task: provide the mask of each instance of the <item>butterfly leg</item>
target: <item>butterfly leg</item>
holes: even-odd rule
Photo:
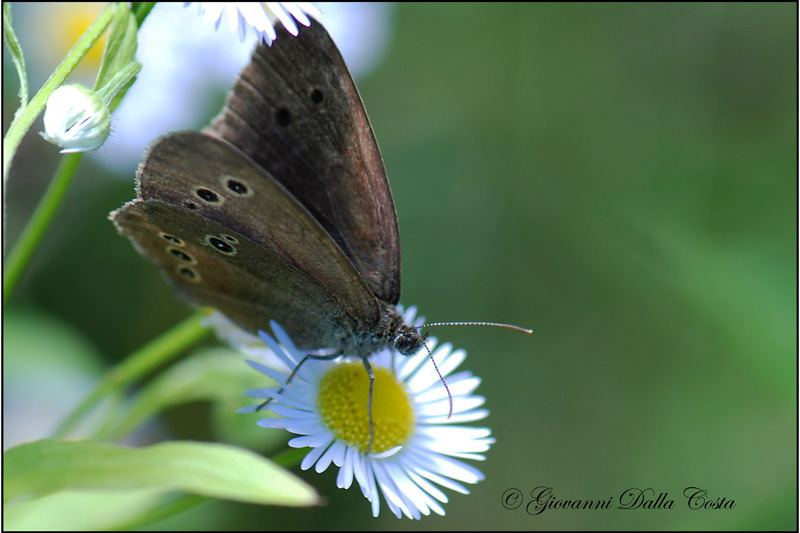
[[[369,377],[368,413],[370,434],[369,443],[366,449],[366,454],[369,454],[373,443],[374,434],[374,430],[372,414],[373,386],[374,386],[375,376],[374,372],[367,358],[365,356],[363,360],[364,365]]]
[[[295,376],[302,365],[309,359],[327,361],[332,360],[342,355],[341,351],[332,354],[324,355],[307,354],[295,367],[284,384],[278,392],[278,394],[282,393]],[[275,398],[269,398],[257,407],[255,411],[259,411]]]

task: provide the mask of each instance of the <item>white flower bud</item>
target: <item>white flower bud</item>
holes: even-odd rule
[[[44,125],[45,131],[40,133],[44,139],[62,148],[59,152],[63,154],[95,150],[101,146],[109,136],[111,122],[109,109],[96,93],[85,87],[78,85],[65,85],[55,90],[50,96],[44,115]]]

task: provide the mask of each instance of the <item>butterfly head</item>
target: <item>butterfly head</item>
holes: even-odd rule
[[[427,333],[421,335],[416,327],[407,325],[399,327],[393,339],[392,344],[401,354],[409,356],[415,354],[424,343],[429,334]]]

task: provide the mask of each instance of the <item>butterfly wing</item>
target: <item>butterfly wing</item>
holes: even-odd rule
[[[328,232],[350,260],[377,297],[391,304],[398,303],[400,292],[400,244],[396,213],[383,162],[368,118],[355,85],[337,48],[321,24],[313,22],[310,27],[301,27],[296,38],[279,26],[277,39],[271,47],[263,44],[256,48],[251,62],[242,72],[228,97],[225,108],[212,124],[212,129],[223,138],[244,152],[279,180]]]
[[[111,215],[119,231],[131,239],[139,251],[157,264],[173,286],[186,298],[196,303],[215,307],[249,332],[268,328],[270,319],[275,319],[297,339],[300,347],[337,346],[339,337],[371,326],[379,320],[379,303],[348,260],[319,224],[284,187],[246,156],[225,142],[200,132],[179,132],[158,139],[146,156],[138,173],[138,198]]]

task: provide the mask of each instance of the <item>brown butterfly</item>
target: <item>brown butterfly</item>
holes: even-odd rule
[[[394,346],[407,355],[416,351],[422,342],[416,328],[404,324],[395,307],[400,295],[400,240],[393,200],[378,147],[357,89],[337,48],[320,23],[314,23],[294,37],[283,31],[272,46],[260,45],[232,89],[222,113],[205,132],[178,132],[162,137],[150,148],[137,174],[137,199],[110,215],[122,234],[129,237],[140,252],[157,264],[180,295],[197,304],[215,307],[247,331],[268,330],[271,318],[282,325],[300,348],[332,347],[344,353],[363,356],[385,346]]]
[[[408,356],[416,352],[425,342],[417,327],[405,323],[395,306],[400,297],[400,243],[396,212],[383,163],[365,108],[338,49],[321,24],[314,22],[294,37],[281,28],[273,46],[259,45],[231,91],[222,112],[204,132],[187,131],[169,134],[154,142],[137,172],[137,198],[110,215],[120,233],[130,238],[140,253],[157,264],[175,290],[192,303],[216,308],[248,332],[270,329],[270,319],[282,325],[300,349],[333,348],[329,359],[342,354],[360,356],[370,376],[370,404],[374,376],[368,360],[369,353],[389,346]]]

